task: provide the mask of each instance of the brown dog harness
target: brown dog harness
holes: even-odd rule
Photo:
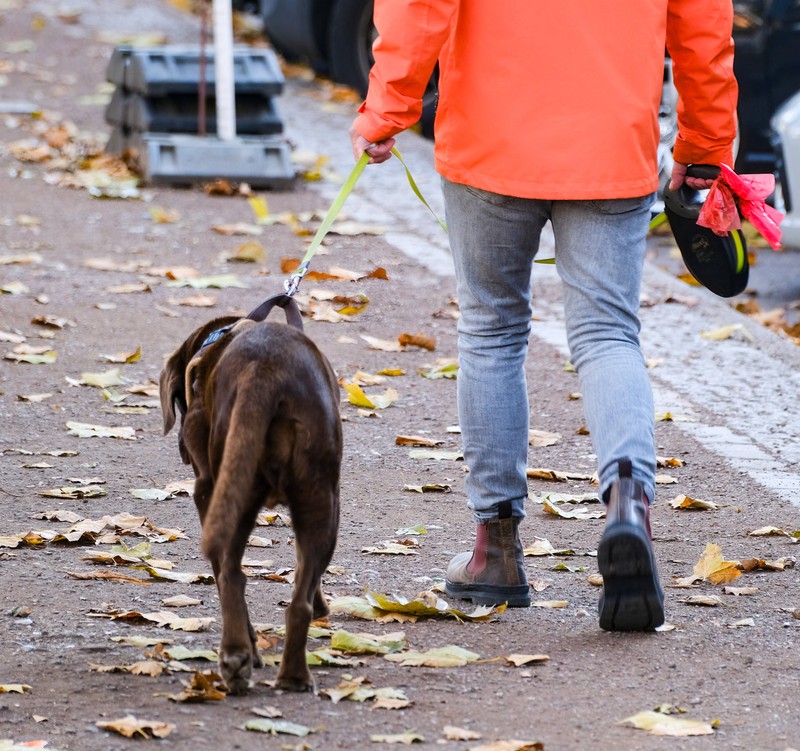
[[[303,328],[302,318],[299,307],[294,299],[288,294],[280,293],[267,299],[254,309],[245,317],[233,323],[212,332],[205,340],[186,368],[185,375],[185,389],[187,409],[191,401],[192,390],[191,386],[193,371],[200,361],[204,351],[207,347],[217,341],[241,322],[248,319],[257,322],[264,321],[275,306],[283,308],[286,316],[287,324],[294,327],[302,332]]]
[[[280,293],[267,299],[249,313],[244,319],[260,322],[266,319],[273,308],[277,306],[283,308],[287,319],[287,323],[303,332],[302,316],[296,301],[288,294]],[[234,327],[236,323],[214,330],[201,345],[198,355],[208,346],[215,342]]]

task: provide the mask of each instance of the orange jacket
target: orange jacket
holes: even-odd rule
[[[679,135],[674,151],[675,160],[685,163],[732,163],[737,87],[733,73],[732,0],[488,0],[376,0],[374,18],[378,32],[368,94],[354,125],[357,131],[370,141],[381,141],[413,125],[420,117],[422,93],[438,58],[440,71],[435,151],[436,169],[448,180],[507,195],[547,199],[599,199],[645,195],[657,189],[658,111],[661,99],[665,47],[673,60],[675,82],[682,99],[678,107]]]

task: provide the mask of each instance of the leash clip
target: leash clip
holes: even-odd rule
[[[291,297],[297,292],[300,283],[308,271],[308,262],[304,262],[293,272],[289,279],[284,281],[284,289],[287,295]]]

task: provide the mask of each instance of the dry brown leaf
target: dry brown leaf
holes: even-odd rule
[[[545,748],[543,743],[537,741],[519,740],[500,740],[487,744],[483,744],[479,746],[471,747],[468,751],[544,751]]]
[[[545,447],[554,445],[560,441],[562,436],[558,433],[554,433],[540,430],[535,430],[531,429],[529,432],[529,445],[536,447]]]
[[[434,447],[442,445],[444,442],[440,440],[426,438],[421,436],[413,435],[398,435],[395,440],[395,445],[409,445],[427,447]]]
[[[403,333],[398,336],[398,341],[401,347],[414,346],[430,351],[436,350],[436,340],[432,337],[426,336],[420,333],[414,334]]]
[[[513,654],[503,657],[508,663],[517,667],[532,663],[537,663],[549,661],[549,656],[542,654],[535,654],[531,655],[527,654]]]
[[[81,573],[77,572],[67,572],[67,575],[75,579],[82,580],[108,580],[141,585],[150,585],[151,582],[129,575],[114,571],[99,570],[101,571],[94,571]]]
[[[115,732],[129,738],[136,737],[140,737],[148,739],[157,738],[165,738],[175,729],[175,725],[158,721],[140,720],[131,714],[117,720],[107,721],[99,721],[96,723],[97,727]]]
[[[734,587],[726,586],[722,588],[724,594],[728,594],[739,597],[737,596],[753,595],[758,591],[758,587]]]
[[[677,509],[704,510],[716,510],[720,508],[720,506],[713,502],[705,501],[691,498],[685,495],[681,494],[669,502],[670,507]]]
[[[445,725],[442,731],[446,740],[459,741],[478,740],[482,738],[480,733],[466,729],[448,725]]]

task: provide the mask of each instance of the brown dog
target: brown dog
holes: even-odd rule
[[[303,327],[297,312],[295,325],[229,317],[217,319],[199,328],[172,354],[161,373],[160,390],[165,435],[176,422],[176,406],[182,417],[178,442],[183,463],[191,463],[196,477],[194,497],[202,525],[202,550],[212,564],[220,599],[223,623],[219,665],[231,694],[247,694],[252,667],[261,665],[245,599],[245,577],[240,567],[244,549],[261,507],[289,506],[295,538],[296,567],[293,597],[286,611],[286,640],[276,686],[293,691],[313,690],[314,684],[306,662],[306,642],[310,621],[329,612],[321,590],[321,577],[331,559],[337,539],[339,512],[339,479],[342,450],[342,433],[338,408],[339,390],[332,367],[313,342],[294,326]],[[217,339],[203,346],[210,334],[226,326],[232,326]]]

